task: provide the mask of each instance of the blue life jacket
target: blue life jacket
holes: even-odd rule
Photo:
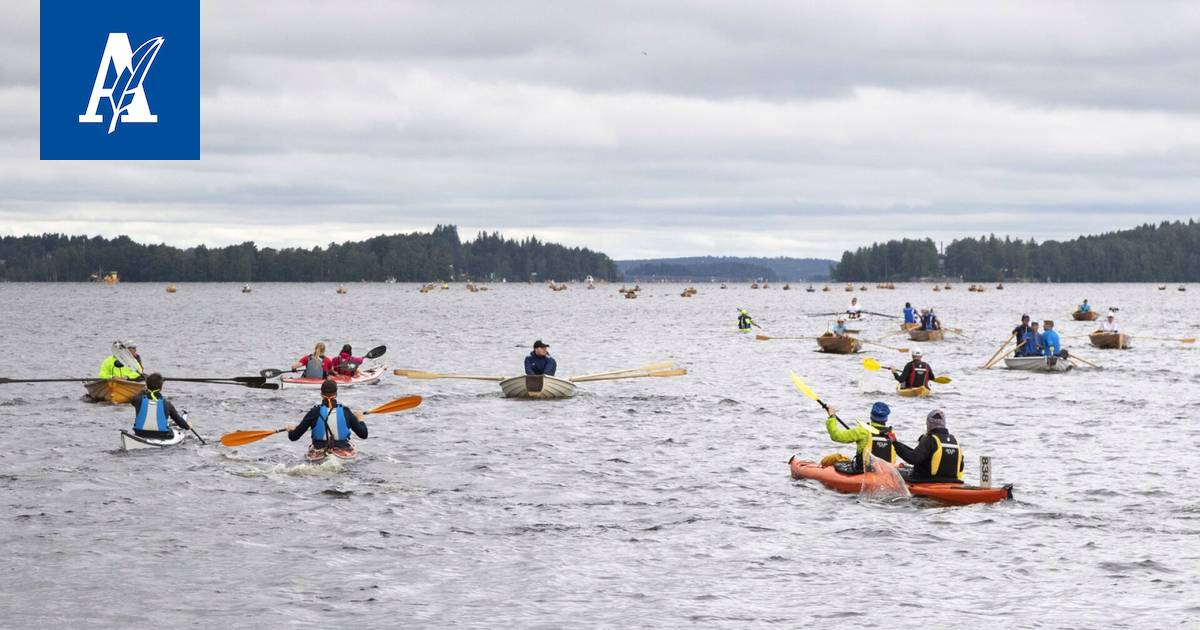
[[[330,408],[322,403],[319,409],[319,416],[311,431],[311,438],[315,441],[346,441],[350,439],[350,429],[347,422],[343,406],[338,402],[334,409],[334,420],[329,420]]]
[[[1042,334],[1029,330],[1022,337],[1023,343],[1016,356],[1035,356],[1041,353],[1038,347],[1042,344]]]
[[[917,314],[914,308],[909,307],[903,310],[904,320],[905,323],[916,323],[916,316]]]
[[[1081,304],[1078,310],[1081,312],[1086,313],[1091,311],[1091,307],[1090,304]]]
[[[169,432],[168,417],[164,400],[154,397],[153,393],[148,392],[142,398],[135,419],[134,430]]]
[[[323,368],[323,357],[317,357],[310,355],[308,358],[302,377],[307,378],[323,378],[326,376]]]

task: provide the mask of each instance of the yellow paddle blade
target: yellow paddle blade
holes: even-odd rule
[[[422,397],[414,395],[397,399],[374,408],[366,412],[369,414],[380,414],[393,413],[417,407],[422,403]]]
[[[880,431],[871,426],[867,425],[860,421],[858,421],[857,424],[858,426],[863,428],[873,435],[878,435]]]
[[[647,373],[640,376],[653,377],[672,377],[685,375],[689,372],[684,368],[674,368],[676,369],[663,370]]]
[[[950,384],[952,381],[951,377],[945,376],[938,376],[933,379],[935,383],[944,384]]]
[[[876,360],[868,357],[863,359],[863,367],[869,371],[877,371],[881,368],[881,364]]]
[[[1180,341],[1185,344],[1191,344],[1196,342],[1196,338],[1184,338],[1180,340]]]
[[[221,436],[220,441],[224,446],[233,447],[249,444],[263,439],[270,436],[285,431],[282,429],[277,430],[247,430],[228,433]]]
[[[796,373],[792,372],[790,374],[794,386],[805,395],[814,401],[818,401],[819,397],[804,383]]]
[[[756,337],[755,337],[757,341],[764,341],[769,340],[772,338],[769,336],[761,334],[757,334]]]

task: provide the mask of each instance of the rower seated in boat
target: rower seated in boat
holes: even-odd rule
[[[1030,317],[1028,314],[1023,314],[1021,318],[1021,323],[1012,330],[1011,337],[1016,340],[1019,345],[1024,340],[1025,336],[1029,329]]]
[[[908,389],[924,387],[928,388],[934,377],[934,373],[931,367],[924,361],[922,351],[916,348],[911,354],[912,358],[898,373],[893,369],[893,374],[896,379],[904,388]]]
[[[831,330],[834,335],[838,337],[844,337],[848,335],[848,329],[846,325],[846,318],[839,316]]]
[[[935,313],[933,308],[922,310],[921,325],[921,330],[941,330],[941,325],[940,321]]]
[[[108,356],[102,363],[99,369],[98,378],[105,379],[117,379],[139,381],[144,379],[142,371],[141,358],[134,341],[126,341],[121,343],[137,361],[137,365],[126,366],[113,354]]]
[[[1043,341],[1043,337],[1039,329],[1039,324],[1036,322],[1031,322],[1026,328],[1024,333],[1019,343],[1015,356],[1019,357],[1040,356],[1042,353]]]
[[[1050,319],[1043,322],[1042,345],[1042,354],[1047,357],[1051,357],[1068,358],[1068,352],[1062,347],[1060,336],[1054,329],[1054,322]]]
[[[352,346],[349,344],[344,344],[339,355],[330,360],[331,364],[331,371],[334,375],[351,377],[358,374],[361,364],[365,361],[364,357],[353,356],[352,351]]]
[[[1120,332],[1119,324],[1116,322],[1114,314],[1111,311],[1101,325],[1101,331],[1109,333],[1116,333]]]
[[[536,340],[532,351],[524,360],[525,375],[547,375],[554,376],[556,372],[556,362],[554,358],[549,355],[549,346],[541,340]]]
[[[318,342],[315,346],[313,353],[302,357],[290,367],[293,371],[303,369],[302,378],[317,378],[324,379],[330,372],[332,368],[332,363],[331,359],[325,356],[326,348],[324,342]]]
[[[912,466],[911,470],[906,476],[906,482],[934,482],[961,483],[963,478],[963,453],[957,440],[946,428],[945,413],[938,408],[930,412],[927,417],[927,431],[919,438],[916,448],[910,447],[898,441],[893,441],[891,445],[900,458]]]
[[[828,417],[826,423],[827,432],[833,441],[843,443],[854,443],[856,447],[856,454],[849,467],[845,470],[839,468],[839,472],[854,473],[863,472],[863,453],[869,449],[872,456],[880,458],[890,463],[895,463],[897,455],[890,442],[894,439],[892,428],[887,425],[890,409],[884,402],[875,402],[871,409],[869,426],[860,423],[848,429],[839,428],[836,409],[831,406],[827,407]]]
[[[917,323],[917,311],[912,306],[910,302],[906,302],[903,312],[904,322],[906,324],[913,324]]]
[[[288,425],[288,436],[291,441],[299,441],[307,432],[311,437],[313,449],[350,449],[351,432],[362,439],[368,439],[368,426],[350,409],[337,402],[338,383],[326,379],[321,386],[321,402],[309,410],[299,425]]]
[[[146,377],[146,390],[133,397],[129,403],[135,408],[134,434],[140,437],[154,439],[169,439],[175,436],[170,426],[171,422],[185,430],[191,429],[189,425],[173,404],[162,395],[163,377],[158,373],[152,373]]]
[[[1087,313],[1091,312],[1092,308],[1087,299],[1084,299],[1082,303],[1078,307],[1078,311],[1082,313]]]
[[[858,300],[855,296],[852,300],[846,311],[847,317],[850,319],[857,319],[861,318],[861,308],[858,303]]]

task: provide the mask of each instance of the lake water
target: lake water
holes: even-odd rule
[[[771,335],[816,335],[833,319],[806,315],[845,309],[850,294],[699,286],[699,295],[681,300],[678,285],[646,286],[640,299],[624,300],[612,285],[554,293],[542,286],[500,285],[473,295],[461,287],[421,295],[413,285],[354,285],[342,296],[330,285],[256,285],[249,295],[233,285],[183,285],[172,295],[158,285],[0,284],[0,333],[10,359],[6,377],[91,377],[114,339],[135,338],[148,367],[169,376],[230,377],[288,365],[319,340],[364,350],[387,343],[387,366],[514,376],[535,338],[551,344],[561,377],[673,359],[691,371],[687,377],[591,383],[567,401],[506,401],[493,383],[385,377],[379,385],[343,390],[342,401],[361,408],[413,393],[426,398],[415,411],[368,418],[371,439],[359,442],[360,460],[336,472],[299,465],[305,446],[280,435],[232,451],[215,443],[221,433],[296,423],[317,398],[314,392],[168,383],[167,393],[209,441],[160,452],[119,453],[117,430],[132,424],[132,409],[84,403],[79,383],[0,385],[0,425],[10,449],[0,466],[4,568],[0,575],[0,626],[13,628],[312,627],[793,627],[812,621],[828,626],[1109,627],[1196,627],[1200,614],[1200,474],[1193,446],[1200,416],[1200,354],[1195,346],[1150,337],[1196,337],[1200,289],[1158,291],[1153,285],[1009,285],[1005,290],[932,292],[927,284],[856,293],[867,310],[897,314],[905,301],[938,307],[944,323],[965,332],[923,347],[935,371],[955,378],[931,400],[899,399],[887,376],[862,369],[864,355],[900,366],[905,355],[878,347],[855,357],[819,354],[812,340],[759,341],[735,331],[736,308],[745,306]],[[979,454],[992,456],[994,481],[1015,483],[1015,501],[955,509],[844,495],[789,478],[787,459],[853,451],[828,441],[820,408],[791,388],[790,369],[851,420],[863,419],[873,400],[888,402],[899,438],[914,443],[932,406],[942,407],[967,453],[967,481],[977,480]],[[1067,345],[1105,368],[1051,375],[979,369],[1025,312],[1058,320],[1063,335],[1086,333],[1093,325],[1068,320],[1083,297],[1099,308],[1118,305],[1124,330],[1135,335],[1132,351],[1099,351],[1071,338]],[[870,316],[861,327],[875,341],[896,327],[896,321]],[[915,346],[894,335],[888,345]]]

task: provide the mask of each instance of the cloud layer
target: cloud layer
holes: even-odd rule
[[[272,245],[306,245],[449,223],[598,247],[618,257],[701,254],[836,255],[872,239],[912,236],[940,239],[990,232],[1046,239],[1198,214],[1200,154],[1200,6],[1192,3],[893,3],[787,4],[749,8],[743,3],[430,3],[205,0],[203,4],[202,159],[199,163],[38,162],[37,3],[9,3],[0,10],[0,190],[0,234],[55,231],[115,234],[179,244],[252,241]]]

